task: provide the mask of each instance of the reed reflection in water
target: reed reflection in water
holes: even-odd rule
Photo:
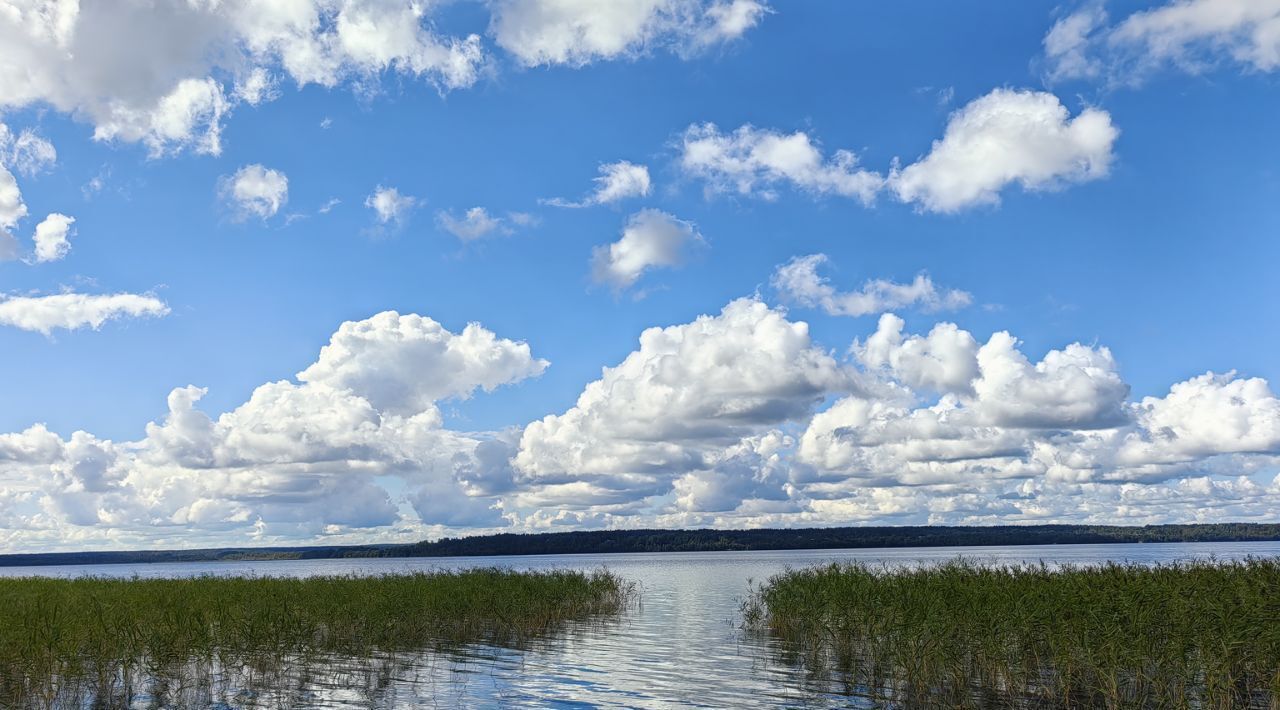
[[[560,654],[583,633],[606,633],[619,622],[602,618],[547,632],[545,637],[507,645],[475,644],[437,647],[415,651],[373,652],[360,656],[337,654],[278,655],[264,654],[235,661],[216,657],[191,659],[183,663],[139,664],[144,670],[127,676],[119,674],[107,680],[82,678],[61,686],[58,693],[48,698],[31,699],[23,708],[215,708],[221,710],[260,708],[386,708],[506,706],[544,702],[507,685],[504,680],[522,672],[528,654]]]
[[[48,578],[0,578],[0,706],[21,708],[112,707],[143,705],[193,707],[215,702],[257,706],[256,697],[265,693],[272,706],[296,706],[285,698],[308,692],[314,676],[333,676],[355,689],[351,673],[365,678],[367,688],[412,657],[414,666],[430,670],[436,658],[465,658],[469,648],[484,647],[525,652],[545,639],[554,639],[571,624],[601,623],[633,604],[635,586],[606,571],[489,569],[365,576],[263,577],[205,576],[178,579]]]

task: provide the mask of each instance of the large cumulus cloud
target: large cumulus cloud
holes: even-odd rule
[[[341,325],[313,362],[292,379],[262,384],[240,405],[215,417],[199,408],[204,389],[186,385],[170,392],[166,411],[138,441],[115,442],[81,431],[64,438],[38,424],[0,437],[0,547],[12,549],[316,540],[345,541],[400,540],[480,531],[659,526],[801,526],[868,523],[1152,522],[1266,519],[1280,502],[1280,400],[1263,379],[1208,373],[1174,384],[1164,395],[1132,399],[1114,355],[1103,346],[1068,343],[1038,355],[1027,354],[1015,336],[1001,331],[982,338],[946,321],[914,334],[892,313],[842,355],[815,343],[807,324],[753,296],[683,324],[646,329],[633,352],[584,387],[573,407],[522,426],[484,433],[447,428],[439,404],[535,377],[548,367],[526,344],[501,337],[474,323],[456,333],[425,316],[388,312]]]
[[[212,154],[221,152],[224,119],[239,105],[259,103],[278,95],[280,84],[336,86],[348,81],[368,88],[385,72],[421,79],[444,91],[473,86],[491,64],[491,50],[481,36],[484,26],[453,33],[439,30],[439,4],[406,0],[299,0],[288,2],[152,2],[145,0],[19,0],[0,6],[0,109],[44,105],[91,123],[96,139],[144,143],[156,155],[183,149]],[[758,0],[631,0],[609,3],[562,0],[505,0],[485,4],[491,12],[490,34],[520,65],[586,64],[592,61],[637,56],[653,46],[669,46],[682,55],[741,36],[762,19],[768,9]]]
[[[524,431],[515,463],[530,491],[529,503],[579,506],[594,502],[633,502],[639,497],[668,493],[671,480],[686,473],[712,468],[725,449],[783,423],[804,418],[828,393],[849,387],[852,375],[824,350],[812,344],[806,324],[789,321],[782,312],[754,299],[741,299],[728,304],[718,315],[701,317],[689,324],[645,330],[638,349],[586,387],[571,410],[531,423]]]
[[[9,539],[39,538],[42,530],[55,530],[63,546],[79,539],[134,538],[138,543],[184,532],[188,540],[240,538],[293,539],[381,528],[383,535],[402,527],[419,536],[432,526],[494,525],[502,521],[492,493],[503,488],[501,471],[510,455],[509,433],[459,433],[445,428],[437,404],[540,374],[548,363],[533,357],[527,344],[501,338],[475,323],[455,334],[428,317],[384,312],[362,321],[343,323],[315,362],[296,379],[263,384],[241,405],[214,418],[197,408],[205,389],[188,385],[171,391],[166,415],[147,426],[144,439],[117,444],[80,431],[65,440],[38,424],[22,432],[0,436],[0,489],[21,499],[10,512]]]

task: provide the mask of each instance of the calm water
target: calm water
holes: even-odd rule
[[[614,624],[579,627],[534,648],[521,651],[476,646],[445,657],[434,655],[405,656],[347,667],[340,662],[320,668],[295,668],[269,693],[212,694],[218,707],[485,707],[514,705],[540,707],[850,707],[858,701],[822,690],[829,685],[804,677],[802,671],[776,662],[768,641],[738,632],[738,602],[747,593],[749,580],[761,581],[785,568],[851,560],[892,565],[922,565],[961,557],[999,563],[1034,562],[1084,564],[1110,561],[1150,563],[1209,558],[1234,559],[1250,556],[1280,556],[1280,542],[942,548],[583,555],[431,559],[337,560],[0,568],[0,575],[178,577],[204,574],[304,576],[326,574],[380,574],[421,570],[498,566],[520,569],[609,569],[640,585],[641,605]],[[196,694],[199,703],[208,703],[210,696]],[[138,698],[139,707],[148,707],[149,698]]]

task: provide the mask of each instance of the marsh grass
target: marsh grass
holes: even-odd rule
[[[76,707],[89,704],[111,707],[128,704],[139,688],[156,697],[184,697],[232,677],[245,688],[277,686],[298,668],[322,668],[338,659],[394,659],[397,654],[442,651],[470,644],[520,648],[560,631],[569,624],[605,619],[625,609],[635,598],[634,586],[607,571],[588,573],[569,571],[519,572],[495,569],[379,576],[338,576],[299,578],[205,576],[185,579],[31,578],[0,579],[0,707]]]
[[[817,683],[836,682],[840,691],[908,706],[983,707],[1125,707],[1280,708],[1280,559],[1253,559],[1239,562],[1202,562],[1153,566],[1126,564],[1052,568],[1044,565],[988,566],[962,560],[920,569],[893,569],[854,563],[785,571],[753,589],[742,605],[745,629],[770,636],[785,661],[804,668]]]

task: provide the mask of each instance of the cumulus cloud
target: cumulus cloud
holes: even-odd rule
[[[160,317],[169,314],[169,307],[155,296],[126,293],[98,295],[71,293],[41,296],[18,296],[0,297],[0,325],[38,332],[48,336],[55,329],[75,330],[87,327],[97,330],[108,321],[129,317]]]
[[[1132,401],[1107,348],[1074,344],[1029,357],[1013,336],[999,331],[982,342],[954,324],[940,322],[925,334],[906,333],[901,318],[886,313],[843,363],[813,340],[806,325],[752,297],[690,322],[644,331],[635,350],[584,387],[574,406],[521,427],[494,432],[457,431],[446,426],[440,405],[537,376],[547,367],[527,346],[472,324],[455,333],[426,316],[388,312],[341,325],[315,359],[292,379],[263,383],[242,404],[215,416],[200,410],[204,388],[178,387],[138,441],[114,442],[81,431],[64,438],[40,424],[0,436],[0,549],[72,548],[106,540],[128,546],[303,541],[386,541],[470,531],[567,529],[592,527],[783,526],[849,524],[1144,523],[1271,519],[1280,497],[1280,399],[1263,379],[1208,373],[1174,384],[1166,394]]]
[[[909,389],[948,393],[972,393],[972,381],[977,378],[979,370],[977,356],[979,345],[972,335],[951,323],[937,323],[926,336],[903,335],[904,321],[893,313],[886,313],[880,317],[876,331],[862,342],[855,341],[853,349],[859,361],[870,370],[884,369]]]
[[[69,239],[75,219],[59,213],[52,213],[37,225],[34,236],[35,252],[35,261],[40,262],[48,262],[62,260],[69,252],[71,247]]]
[[[540,375],[550,363],[532,357],[528,344],[498,338],[495,334],[474,323],[468,324],[460,334],[454,334],[432,319],[413,314],[402,315],[390,310],[362,321],[344,323],[321,351],[317,361],[297,375],[298,381],[351,391],[369,401],[376,409],[400,414],[424,411],[435,401],[456,397],[466,398],[476,388],[491,391],[500,385]]]
[[[1107,521],[1108,505],[1117,517],[1135,522],[1263,516],[1279,491],[1244,476],[1277,466],[1276,398],[1265,382],[1211,374],[1175,385],[1168,396],[1132,403],[1108,349],[1072,344],[1031,361],[1008,333],[996,333],[984,344],[953,324],[939,323],[926,335],[904,335],[902,319],[886,313],[874,334],[853,347],[861,371],[842,365],[808,341],[807,329],[755,300],[733,302],[720,315],[644,334],[640,348],[585,389],[574,408],[526,426],[514,463],[517,476],[503,507],[530,525],[794,525],[857,521],[948,523],[1068,520]],[[743,337],[766,322],[803,336],[766,359],[763,339]],[[780,390],[795,393],[783,402],[754,409]],[[570,520],[547,516],[548,508],[576,511]]]
[[[672,478],[712,467],[715,458],[747,437],[758,436],[793,418],[804,418],[827,393],[849,386],[849,375],[829,354],[812,344],[806,324],[787,321],[784,314],[752,298],[731,302],[716,316],[703,316],[689,324],[645,330],[638,349],[585,388],[572,409],[527,425],[514,462],[524,481],[535,488],[517,497],[516,504],[580,506],[591,503],[627,502],[668,491]]]
[[[776,269],[770,282],[784,300],[807,307],[817,307],[831,315],[863,316],[914,306],[928,312],[959,309],[970,304],[973,297],[967,292],[954,289],[938,289],[927,275],[921,273],[909,285],[881,279],[868,280],[859,291],[843,292],[836,290],[827,278],[818,274],[818,268],[829,259],[823,253],[793,258]]]
[[[997,332],[978,350],[977,359],[980,375],[973,383],[978,411],[983,421],[997,426],[1031,428],[1098,429],[1118,425],[1126,419],[1122,408],[1130,390],[1119,376],[1115,361],[1108,349],[1073,343],[1060,350],[1052,350],[1034,366],[1017,348],[1017,340],[1007,332]]]
[[[416,205],[417,199],[411,196],[403,195],[394,187],[386,187],[379,185],[372,194],[365,199],[365,206],[375,211],[378,222],[385,225],[391,223],[402,224],[407,218],[409,213]]]
[[[702,179],[710,192],[730,193],[776,199],[779,186],[786,185],[818,195],[834,195],[857,198],[870,204],[883,185],[882,175],[859,168],[857,156],[849,150],[838,150],[829,158],[824,156],[817,143],[802,131],[786,134],[745,124],[731,133],[724,133],[713,123],[690,125],[681,138],[680,166],[688,175]]]
[[[685,54],[719,43],[739,38],[758,23],[769,10],[761,0],[621,0],[604,4],[588,0],[499,0],[495,4],[490,30],[496,42],[525,66],[556,65],[582,66],[596,60],[633,57],[655,48],[667,48]]]
[[[22,251],[18,241],[12,232],[29,213],[16,178],[8,166],[13,166],[22,173],[32,175],[44,170],[56,161],[56,150],[49,142],[28,129],[16,134],[6,125],[0,122],[0,262],[17,259]],[[51,213],[35,228],[35,262],[55,261],[64,257],[70,249],[68,238],[74,218],[58,213]]]
[[[1107,15],[1097,6],[1087,6],[1057,21],[1043,40],[1048,73],[1053,80],[1104,77],[1112,82],[1130,83],[1139,81],[1152,71],[1164,66],[1172,66],[1195,74],[1226,62],[1233,62],[1251,71],[1270,72],[1280,68],[1280,3],[1275,0],[1175,0],[1162,5],[1136,12],[1109,26]]]
[[[96,140],[142,142],[154,156],[185,150],[220,154],[224,121],[239,106],[274,100],[283,85],[336,87],[346,83],[366,90],[387,73],[424,80],[441,92],[473,86],[492,64],[479,32],[448,34],[438,31],[439,4],[407,0],[299,0],[295,2],[115,3],[98,0],[21,2],[0,13],[0,110],[45,105],[92,124]],[[761,0],[623,0],[607,3],[578,0],[502,0],[485,4],[491,14],[488,31],[496,43],[524,66],[559,64],[578,66],[598,60],[635,57],[661,47],[685,57],[738,38],[759,23],[768,10]]]
[[[1118,456],[1121,461],[1132,463],[1192,461],[1221,453],[1262,454],[1280,453],[1280,400],[1272,393],[1266,380],[1259,378],[1238,378],[1232,373],[1220,375],[1209,372],[1174,385],[1164,398],[1146,397],[1135,408],[1135,416],[1140,425],[1139,434],[1126,438]]]
[[[1049,352],[1034,365],[1008,333],[997,332],[980,348],[970,334],[950,324],[939,324],[926,336],[902,336],[902,320],[886,314],[876,333],[854,348],[869,374],[884,378],[893,389],[846,397],[812,419],[798,446],[798,459],[818,472],[808,478],[814,495],[833,495],[854,480],[877,486],[965,486],[990,489],[996,482],[1020,480],[1023,492],[1052,488],[1098,493],[1097,483],[1154,485],[1177,479],[1204,478],[1207,492],[1220,490],[1216,476],[1247,475],[1274,463],[1280,444],[1280,403],[1264,380],[1209,373],[1172,386],[1167,395],[1129,403],[1128,390],[1108,349],[1075,344]],[[1035,511],[1044,501],[1003,489],[1019,512]]]
[[[684,513],[717,513],[737,510],[745,505],[757,504],[762,502],[783,503],[787,502],[788,462],[786,454],[794,445],[794,439],[777,429],[762,434],[743,438],[739,443],[712,454],[708,460],[709,467],[684,474],[671,483],[675,510]]]
[[[28,129],[16,135],[6,124],[0,122],[0,262],[17,259],[21,252],[20,244],[12,231],[29,214],[16,178],[10,170],[10,166],[27,175],[35,174],[52,165],[56,158],[56,151],[51,144]],[[52,213],[37,226],[34,238],[36,245],[36,261],[51,261],[63,258],[69,249],[67,238],[69,228],[74,219],[58,213]]]
[[[611,244],[597,246],[593,251],[591,263],[592,278],[598,283],[608,284],[617,290],[629,288],[647,271],[655,268],[679,266],[683,263],[688,250],[704,241],[693,224],[656,209],[645,209],[629,216],[620,240]]]
[[[942,139],[935,141],[928,155],[889,176],[888,186],[898,198],[931,212],[954,212],[977,205],[999,203],[1001,190],[1014,183],[1029,191],[1047,190],[1106,177],[1113,159],[1113,145],[1119,134],[1106,111],[1089,107],[1072,119],[1057,97],[1050,93],[997,89],[959,109],[951,116]]]
[[[460,217],[446,211],[437,212],[437,224],[443,229],[465,242],[477,240],[495,233],[509,232],[510,230],[503,218],[491,215],[485,208],[477,206],[469,209]]]
[[[474,84],[484,61],[479,36],[451,37],[436,34],[422,4],[409,2],[330,2],[307,0],[286,4],[223,3],[125,4],[101,2],[21,4],[0,15],[0,107],[17,108],[43,103],[92,123],[98,140],[142,141],[155,155],[185,148],[216,155],[221,149],[221,123],[237,102],[255,103],[270,98],[278,74],[301,86],[313,83],[332,88],[347,79],[364,80],[386,71],[424,78],[445,90]]]
[[[288,179],[285,174],[277,170],[265,168],[260,164],[251,164],[242,167],[233,174],[220,179],[218,190],[221,197],[241,220],[253,216],[265,220],[275,215],[288,199]]]
[[[444,528],[507,524],[494,496],[510,488],[514,433],[457,432],[444,428],[438,400],[463,397],[542,373],[547,362],[532,357],[526,344],[500,338],[475,323],[455,334],[425,316],[387,312],[341,326],[316,360],[293,380],[270,382],[257,387],[244,403],[214,418],[198,408],[207,390],[193,386],[174,388],[168,397],[166,414],[147,426],[142,440],[117,444],[79,431],[66,440],[39,424],[17,433],[0,435],[0,489],[24,497],[29,503],[8,507],[0,524],[0,548],[35,541],[64,547],[108,535],[115,540],[156,541],[168,536],[221,542],[347,536],[376,528],[382,536],[404,534],[416,537]],[[404,490],[403,505],[389,493],[390,486]]]
[[[1053,93],[997,89],[952,113],[942,138],[934,141],[929,153],[903,168],[896,161],[887,175],[862,167],[853,151],[841,149],[826,157],[815,139],[803,131],[787,133],[745,125],[727,134],[711,123],[690,125],[679,139],[679,164],[684,174],[703,181],[707,194],[728,193],[777,200],[781,187],[790,187],[817,196],[850,196],[870,206],[882,190],[925,211],[951,213],[976,206],[998,204],[1001,192],[1014,183],[1029,191],[1052,190],[1105,177],[1114,158],[1113,147],[1119,133],[1105,110],[1089,107],[1073,118]]]
[[[554,198],[543,202],[557,207],[576,208],[615,203],[627,198],[648,196],[652,188],[649,172],[647,166],[632,163],[628,161],[619,161],[614,163],[602,164],[599,169],[600,175],[594,179],[596,186],[594,192],[577,202],[567,201],[560,198]]]

